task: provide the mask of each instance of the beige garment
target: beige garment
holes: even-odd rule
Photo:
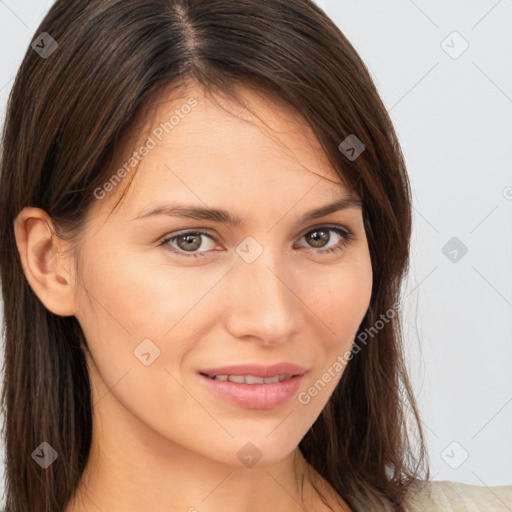
[[[471,485],[450,481],[418,481],[410,487],[408,512],[512,512],[512,486],[489,486]]]

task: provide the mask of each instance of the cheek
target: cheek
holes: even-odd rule
[[[152,337],[163,337],[198,301],[211,285],[211,281],[215,276],[194,279],[191,269],[182,269],[165,265],[165,260],[158,260],[145,253],[136,254],[120,251],[116,252],[95,253],[93,263],[89,265],[83,278],[83,284],[80,288],[79,310],[85,324],[91,325],[96,333],[116,332],[122,337],[129,337],[134,342],[139,338]]]
[[[218,268],[214,269],[210,266],[181,268],[167,264],[161,257],[157,260],[144,253],[132,254],[128,251],[97,253],[88,257],[89,264],[83,271],[83,281],[79,291],[77,318],[83,330],[93,357],[103,379],[110,386],[114,384],[130,369],[129,381],[140,379],[143,383],[151,375],[150,383],[153,389],[160,389],[160,383],[169,386],[169,376],[164,372],[161,377],[162,383],[154,381],[157,372],[167,368],[174,371],[192,347],[186,340],[196,340],[207,334],[210,320],[215,321],[219,315],[215,301],[208,300],[208,294],[226,270]],[[144,357],[149,365],[144,365]],[[103,247],[99,241],[96,246]]]
[[[83,280],[79,292],[79,305],[77,317],[88,343],[93,362],[89,361],[89,371],[93,381],[97,400],[107,412],[113,410],[117,403],[158,430],[163,425],[173,425],[170,416],[173,410],[185,411],[191,408],[190,397],[178,383],[182,380],[175,368],[185,354],[180,346],[169,342],[170,336],[180,337],[194,319],[185,315],[200,297],[191,291],[190,279],[161,265],[147,265],[147,258],[110,253],[101,255],[97,253],[94,260],[83,273]],[[206,283],[199,290],[196,286],[194,291],[203,295],[208,288]],[[167,338],[164,334],[177,325]]]
[[[359,259],[355,264],[347,264],[330,274],[329,279],[324,280],[325,285],[324,293],[310,293],[309,298],[315,306],[316,321],[317,331],[314,336],[315,342],[315,362],[314,371],[305,384],[304,388],[297,398],[298,402],[309,418],[315,418],[319,415],[337,386],[350,359],[351,349],[360,324],[366,313],[370,302],[372,287],[372,274],[369,260]]]
[[[369,307],[372,289],[372,273],[369,259],[363,258],[355,261],[350,261],[343,265],[333,269],[322,278],[314,279],[318,286],[306,288],[305,295],[313,311],[318,315],[320,324],[328,327],[327,334],[323,339],[331,346],[350,345],[356,335],[357,330]]]

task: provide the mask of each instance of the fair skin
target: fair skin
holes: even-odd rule
[[[343,372],[339,371],[306,405],[297,399],[351,346],[371,299],[372,269],[361,209],[352,206],[309,221],[300,220],[306,213],[349,194],[305,123],[283,106],[269,102],[247,88],[245,97],[272,131],[270,137],[259,119],[247,111],[241,120],[224,109],[241,114],[240,106],[223,99],[224,110],[194,86],[177,100],[159,103],[151,127],[169,119],[172,111],[194,96],[199,104],[143,158],[126,198],[110,217],[106,218],[122,191],[121,184],[91,207],[82,236],[79,258],[55,235],[52,244],[42,244],[52,223],[44,211],[27,206],[15,221],[16,239],[28,282],[43,304],[56,315],[76,316],[84,332],[90,352],[84,349],[90,372],[94,417],[92,451],[80,488],[65,512],[135,512],[146,511],[254,512],[269,508],[281,511],[328,511],[310,485],[314,480],[335,510],[351,510],[305,461],[297,446],[324,408]],[[215,395],[198,381],[198,369],[248,361],[266,364],[284,361],[294,362],[308,369],[298,393],[285,404],[266,410],[241,408]],[[238,227],[211,220],[198,220],[158,215],[133,221],[140,212],[170,200],[200,207],[221,208],[244,219]],[[134,356],[134,349],[148,337],[161,353],[148,367]],[[235,251],[247,237],[252,237],[263,252],[250,264]],[[256,446],[262,458],[249,468],[236,455],[249,442]],[[209,231],[188,243],[175,241],[158,246],[168,235],[199,229]],[[311,233],[324,226],[348,229],[355,237],[344,246],[342,236],[324,227],[322,239]],[[302,502],[298,481],[307,469]],[[75,275],[75,260],[80,262],[80,276]],[[342,247],[336,252],[320,253],[334,246]],[[38,246],[39,258],[31,249]]]

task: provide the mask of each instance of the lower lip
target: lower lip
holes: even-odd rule
[[[296,394],[301,384],[304,374],[295,376],[285,381],[269,384],[257,384],[235,383],[228,381],[217,381],[201,374],[199,374],[202,381],[213,392],[240,407],[250,409],[271,409],[287,402]]]

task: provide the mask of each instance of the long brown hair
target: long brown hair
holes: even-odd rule
[[[88,459],[92,433],[92,410],[89,377],[81,345],[88,346],[76,317],[57,316],[45,308],[27,282],[14,239],[13,222],[25,205],[46,210],[58,236],[76,242],[95,196],[93,192],[112,176],[112,159],[121,142],[133,129],[136,118],[162,91],[183,85],[185,79],[198,81],[207,91],[237,98],[237,85],[247,84],[290,105],[311,127],[339,177],[363,200],[365,226],[373,269],[373,287],[370,306],[358,330],[359,352],[354,353],[324,410],[298,445],[307,461],[355,511],[404,511],[407,488],[426,466],[426,453],[420,420],[404,362],[399,315],[388,315],[385,323],[380,318],[397,307],[403,277],[408,268],[411,227],[411,195],[404,160],[393,126],[364,63],[339,29],[312,0],[56,0],[35,34],[48,33],[56,42],[45,59],[32,47],[27,50],[10,94],[3,136],[0,190],[1,281],[4,307],[5,362],[2,401],[6,447],[6,506],[9,512],[61,512],[72,497]],[[32,452],[46,440],[60,456],[45,470],[33,461]],[[355,159],[338,146],[353,135],[364,144],[364,151]]]

